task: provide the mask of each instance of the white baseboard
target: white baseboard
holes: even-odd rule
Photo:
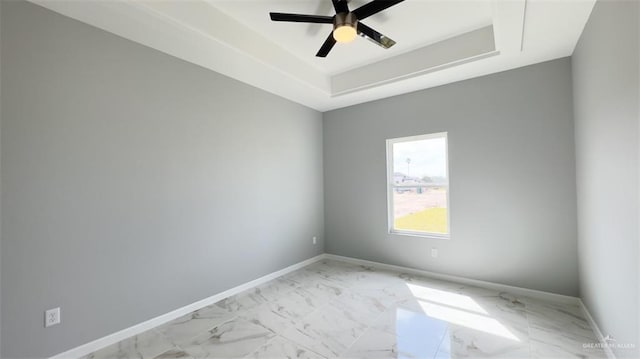
[[[161,325],[226,298],[252,288],[296,270],[318,261],[324,258],[324,253],[259,278],[193,303],[170,312],[151,319],[85,344],[56,355],[49,359],[61,359],[78,358],[92,353],[103,348]]]
[[[597,336],[597,338],[600,343],[607,344],[605,337],[589,311],[586,306],[580,298],[579,300],[579,304],[585,316],[585,317]],[[609,359],[617,359],[611,348],[605,345],[603,349],[605,353]]]
[[[331,254],[325,254],[324,258],[385,269],[404,272],[410,274],[414,274],[437,279],[464,284],[487,288],[519,295],[525,296],[567,304],[579,305],[579,298],[570,296],[536,290],[479,280],[472,279],[422,270],[406,267],[359,259]]]

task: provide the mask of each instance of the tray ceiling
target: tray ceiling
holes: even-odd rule
[[[331,25],[271,22],[268,15],[269,11],[311,14],[334,15],[330,0],[193,0],[153,1],[64,1],[31,0],[41,6],[234,78],[302,104],[323,111],[453,82],[571,55],[596,0],[408,0],[362,21],[398,42],[393,48],[385,50],[360,37],[350,44],[337,44],[327,58],[315,58],[315,54],[331,30]],[[368,1],[352,0],[348,3],[352,10]]]
[[[328,24],[281,23],[271,22],[268,15],[270,11],[290,13],[327,15],[332,17],[335,12],[329,0],[310,1],[266,1],[262,0],[246,1],[211,1],[212,5],[256,32],[263,34],[302,60],[308,62],[324,73],[331,75],[394,56],[461,34],[487,26],[492,24],[492,4],[488,1],[405,1],[362,21],[397,42],[395,46],[387,50],[381,48],[362,38],[348,44],[337,44],[327,58],[318,58],[314,56],[333,28]],[[351,0],[349,4],[351,10],[355,9],[369,1]]]

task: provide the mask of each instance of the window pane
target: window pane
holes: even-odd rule
[[[423,232],[446,234],[448,233],[447,214],[447,191],[446,187],[439,187],[399,188],[395,187],[393,191],[394,229],[402,231]]]
[[[392,231],[403,232],[416,232],[448,235],[448,194],[447,141],[446,133],[391,140],[389,151],[391,156],[389,185],[392,193],[390,199]]]
[[[442,137],[428,139],[393,143],[393,185],[407,185],[425,183],[446,183],[447,166],[446,161],[446,139]]]

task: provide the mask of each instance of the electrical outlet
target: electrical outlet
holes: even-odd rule
[[[431,251],[431,255],[433,258],[437,258],[438,256],[438,249],[436,248],[432,248]]]
[[[45,311],[45,327],[49,327],[61,323],[60,308],[58,308],[60,307],[48,310]]]
[[[315,235],[312,239],[314,245],[317,244],[317,238]]]

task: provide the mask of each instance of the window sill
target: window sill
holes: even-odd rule
[[[387,233],[392,236],[415,237],[431,239],[444,240],[449,240],[450,238],[450,234],[439,234],[431,233],[409,232],[401,232],[391,231]]]

